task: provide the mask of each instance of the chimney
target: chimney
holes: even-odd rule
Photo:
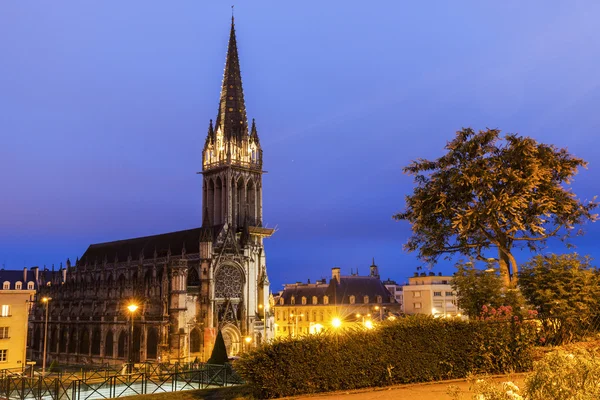
[[[333,267],[332,270],[332,279],[337,279],[338,283],[340,282],[340,268],[338,267]]]
[[[23,276],[23,285],[26,286],[27,278],[27,267],[24,267]]]

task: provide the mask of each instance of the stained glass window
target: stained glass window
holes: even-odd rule
[[[217,270],[215,278],[215,298],[242,298],[243,291],[244,277],[240,269],[231,265],[223,265]]]

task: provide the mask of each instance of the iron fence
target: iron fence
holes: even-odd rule
[[[72,400],[108,399],[127,396],[168,392],[238,385],[243,384],[241,377],[234,371],[230,365],[218,365],[202,364],[192,368],[184,368],[178,365],[171,367],[164,365],[160,366],[140,365],[137,370],[130,374],[117,374],[107,375],[108,369],[103,371],[89,371],[82,377],[72,373],[32,377],[6,375],[0,378],[0,397],[5,399]]]

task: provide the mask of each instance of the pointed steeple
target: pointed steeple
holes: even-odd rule
[[[251,140],[253,140],[257,145],[259,144],[259,140],[256,125],[254,117],[252,120],[251,132],[250,134]]]
[[[213,123],[212,118],[209,123],[209,126],[205,144],[205,146],[209,144],[210,143],[214,143],[214,134]]]
[[[215,126],[216,130],[221,130],[226,140],[233,138],[241,140],[245,133],[247,136],[247,123],[246,110],[243,93],[241,76],[237,46],[235,32],[234,19],[232,15],[232,21],[229,41],[224,73],[218,114]]]

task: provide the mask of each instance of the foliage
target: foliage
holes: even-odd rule
[[[522,400],[525,398],[521,396],[521,389],[516,384],[511,381],[506,381],[498,384],[486,377],[483,378],[473,379],[472,378],[470,390],[474,394],[470,397],[474,400]],[[448,393],[453,400],[463,400],[459,389],[455,386],[451,385]]]
[[[224,341],[223,336],[221,331],[219,329],[215,342],[210,358],[207,362],[208,364],[223,365],[228,362],[227,350]]]
[[[569,341],[586,332],[592,322],[596,321],[600,315],[600,271],[591,265],[591,258],[572,253],[560,255],[553,254],[545,256],[539,255],[524,265],[520,275],[520,285],[521,291],[528,302],[537,309],[542,318],[542,328],[546,338],[553,338],[553,344],[558,344]]]
[[[422,316],[412,316],[382,323],[377,329],[349,331],[342,334],[330,333],[278,340],[245,354],[234,363],[236,369],[259,398],[291,396],[307,393],[342,390],[464,377],[473,372],[497,373],[526,370],[531,367],[532,325],[509,321],[464,321],[456,319],[438,319]]]
[[[457,269],[452,280],[452,286],[457,294],[457,304],[464,314],[472,318],[479,317],[483,306],[498,307],[505,304],[505,299],[503,295],[503,286],[501,278],[493,271],[488,270],[486,271],[476,268],[474,262],[460,262],[456,265]],[[487,268],[491,269],[492,267],[489,263]]]
[[[552,352],[543,359],[535,364],[533,373],[526,380],[526,400],[596,400],[600,398],[600,358],[593,352],[581,350],[573,354],[562,351]]]
[[[596,400],[600,398],[600,359],[595,353],[583,350],[573,354],[562,351],[556,351],[549,354],[542,360],[535,363],[533,371],[526,379],[522,389],[510,381],[496,384],[488,378],[474,380],[470,389],[473,393],[471,399],[476,400]],[[461,398],[459,391],[450,389],[450,393],[453,400],[457,400]]]
[[[499,130],[489,129],[477,133],[469,128],[458,131],[455,138],[445,146],[447,153],[434,161],[419,159],[404,168],[404,172],[414,176],[416,185],[412,195],[406,196],[406,210],[393,217],[398,220],[406,220],[411,223],[413,233],[405,247],[408,251],[418,251],[420,259],[434,264],[442,254],[448,257],[457,254],[484,259],[482,254],[489,249],[496,249],[501,276],[506,287],[516,284],[518,265],[512,253],[515,247],[527,247],[531,250],[541,249],[548,238],[556,236],[567,239],[574,227],[588,220],[595,221],[597,216],[591,212],[598,204],[594,201],[581,201],[566,187],[579,168],[588,165],[585,161],[572,155],[565,149],[537,142],[531,138],[508,134],[501,140]]]

